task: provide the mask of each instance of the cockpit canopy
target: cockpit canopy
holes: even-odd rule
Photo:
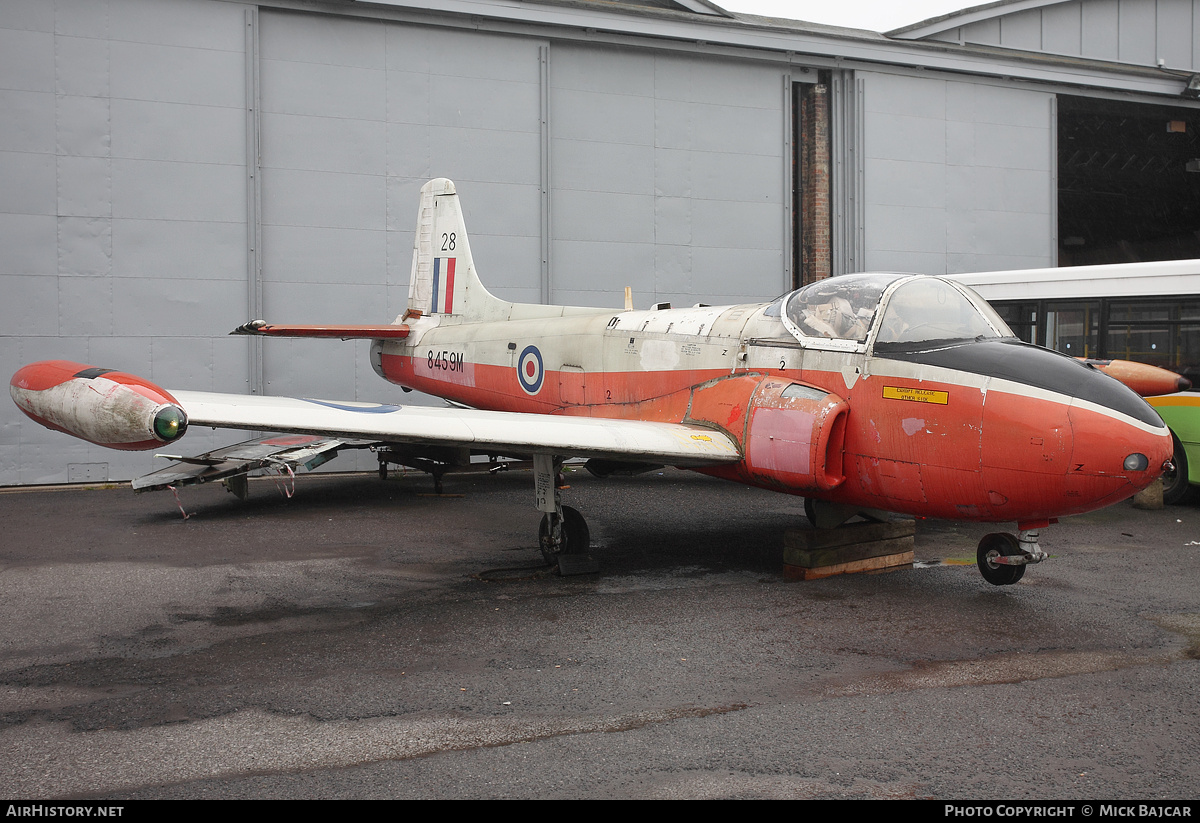
[[[784,323],[801,343],[811,347],[862,350],[874,331],[873,345],[876,351],[907,350],[934,344],[1014,336],[1006,324],[985,301],[969,289],[941,278],[900,274],[854,274],[828,278],[802,288],[783,297]]]

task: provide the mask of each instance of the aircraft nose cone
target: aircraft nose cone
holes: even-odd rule
[[[1068,475],[1078,486],[1078,490],[1103,505],[1128,497],[1151,484],[1166,470],[1173,452],[1173,444],[1169,429],[1155,416],[1149,419],[1147,415],[1130,416],[1123,410],[1075,400],[1068,413],[1073,439],[1072,459]]]

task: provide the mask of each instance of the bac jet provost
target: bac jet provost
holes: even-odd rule
[[[384,380],[450,400],[454,407],[374,404],[166,390],[133,375],[58,360],[24,366],[11,379],[11,394],[21,410],[41,424],[114,449],[153,449],[180,438],[189,425],[284,433],[210,453],[133,482],[138,489],[242,476],[248,469],[276,464],[311,468],[344,448],[371,445],[384,460],[427,468],[452,451],[533,459],[540,546],[547,557],[588,550],[588,527],[578,511],[563,505],[556,478],[565,458],[586,458],[596,473],[666,464],[806,498],[806,512],[817,526],[837,526],[859,513],[897,512],[916,516],[1016,524],[1018,534],[988,534],[978,546],[978,566],[990,584],[1012,584],[1044,557],[1038,532],[1063,516],[1105,507],[1146,487],[1170,465],[1172,436],[1154,411],[1127,386],[1072,358],[1019,341],[987,303],[970,289],[943,278],[902,274],[853,274],[817,281],[766,304],[675,308],[663,303],[645,311],[605,309],[510,303],[488,293],[477,276],[454,184],[437,178],[421,190],[408,308],[393,324],[377,326],[281,326],[255,321],[235,331],[254,335],[372,339],[371,365]]]

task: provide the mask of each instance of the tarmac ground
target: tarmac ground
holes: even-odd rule
[[[517,470],[492,476],[448,476],[440,497],[426,476],[304,475],[288,500],[270,480],[255,480],[244,503],[217,486],[181,490],[186,521],[169,493],[135,495],[128,489],[11,489],[0,494],[0,780],[11,798],[725,798],[1192,799],[1200,796],[1200,511],[1196,504],[1144,512],[1124,503],[1047,528],[1041,542],[1051,556],[1014,586],[992,587],[975,569],[975,545],[994,525],[918,520],[914,569],[796,583],[780,573],[783,531],[805,524],[802,500],[673,470],[602,481],[576,470],[563,499],[586,516],[600,573],[563,578],[548,572],[537,549],[531,473]]]

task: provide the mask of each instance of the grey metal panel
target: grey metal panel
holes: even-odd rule
[[[949,82],[945,89],[946,115],[948,120],[969,123],[986,123],[1010,126],[1032,127],[1045,130],[1046,126],[1045,102],[1048,94],[1041,92],[1034,92],[1024,88],[965,82]]]
[[[58,156],[57,161],[58,190],[57,195],[57,214],[67,216],[86,216],[91,217],[111,215],[112,192],[110,183],[112,175],[110,158],[101,157],[82,157]]]
[[[131,159],[112,159],[112,213],[114,217],[170,220],[188,220],[221,222],[244,221],[245,182],[243,169],[234,166]],[[230,203],[238,203],[239,209],[231,210]]]
[[[263,111],[383,121],[387,118],[386,74],[383,70],[354,66],[337,66],[309,63],[302,60],[276,60],[264,59],[260,62]],[[270,30],[271,26],[263,25],[263,30]],[[272,15],[267,19],[274,20],[277,15]]]
[[[567,302],[567,294],[588,295],[579,303],[583,305],[611,305],[619,308],[623,303],[623,297],[616,299],[625,285],[631,286],[640,305],[644,306],[654,302],[649,295],[650,277],[655,269],[655,246],[648,242],[615,244],[608,241],[556,239],[553,244],[555,301]],[[612,295],[598,298],[597,294]]]
[[[1118,11],[1118,0],[1090,0],[1082,5],[1082,56],[1105,60],[1118,60],[1119,56],[1118,34],[1119,30]]]
[[[654,198],[646,195],[574,190],[559,190],[554,194],[556,237],[561,239],[605,241],[619,243],[653,243],[655,237]]]
[[[171,279],[210,278],[245,282],[246,225],[240,222],[139,219],[113,219],[111,225],[112,267],[120,276]]]
[[[499,78],[536,85],[539,81],[538,63],[529,61],[530,39],[492,34],[463,40],[463,32],[429,27],[396,25],[386,27],[387,69],[392,70],[427,72],[434,66],[436,75],[486,79]]]
[[[991,19],[971,23],[960,28],[961,36],[964,42],[985,45],[1001,45],[1001,19]]]
[[[679,302],[693,302],[697,299],[715,305],[769,299],[782,291],[778,275],[782,268],[782,253],[779,245],[756,248],[736,248],[704,246],[693,247],[690,252],[692,270],[690,296]]]
[[[945,168],[945,205],[953,212],[964,213],[970,210],[995,211],[1039,214],[1044,220],[1054,209],[1046,174],[1039,170],[1025,170],[970,165]]]
[[[713,293],[760,297],[778,291],[784,267],[778,251],[783,245],[785,122],[780,93],[783,75],[776,67],[665,53],[634,55],[623,49],[554,45],[550,67],[551,178],[553,185],[553,301],[566,300],[593,291],[618,294],[627,283],[642,292],[649,281],[655,292],[642,296],[642,304],[668,298],[683,302],[709,301]],[[776,249],[769,266],[746,266],[745,259],[764,248]],[[603,248],[605,244],[623,244],[632,250],[617,256]],[[729,259],[742,260],[735,266],[708,267]],[[713,252],[696,254],[702,244]]]
[[[9,214],[0,212],[0,274],[57,274],[56,240],[57,236],[57,219],[51,215]]]
[[[1080,55],[1082,46],[1082,10],[1080,2],[1065,2],[1041,8],[1042,20],[1042,47],[1047,52],[1065,55]]]
[[[385,233],[379,229],[341,228],[306,226],[266,225],[262,229],[263,249],[270,262],[263,274],[264,282],[285,283],[292,282],[378,284],[384,279],[381,263],[386,254]]]
[[[920,208],[909,205],[886,205],[868,200],[866,208],[870,258],[872,269],[880,265],[875,255],[881,252],[917,252],[944,255],[946,248],[947,214],[945,208]]]
[[[1046,144],[1046,129],[1014,126],[993,125],[976,129],[975,142],[977,161],[1005,168],[1050,171],[1050,159]]]
[[[113,292],[112,281],[109,277],[89,276],[65,276],[58,279],[58,311],[61,331],[73,335],[111,335],[115,332],[113,320]]]
[[[136,41],[221,50],[241,53],[243,49],[243,10],[240,4],[219,2],[163,2],[159,0],[112,0],[105,4],[94,4],[84,1],[75,5],[107,6],[108,33],[115,38]],[[89,29],[81,34],[103,30],[104,21],[94,20]]]
[[[664,148],[676,148],[739,154],[755,154],[778,158],[781,154],[782,118],[778,99],[773,110],[659,99],[655,103],[655,145]],[[775,71],[770,79],[777,81],[779,73]]]
[[[550,94],[553,139],[572,139],[654,146],[655,136],[655,100],[651,97],[621,93],[587,92],[561,89],[556,86],[556,75],[552,75]],[[555,49],[554,54],[554,68],[568,60]]]
[[[939,120],[943,120],[947,117],[946,82],[939,78],[924,78],[898,74],[872,73],[864,102],[867,115],[886,114]]]
[[[6,0],[5,4],[3,24],[5,28],[17,30],[53,32],[55,19],[55,7],[44,0]]]
[[[55,144],[55,111],[54,96],[50,93],[0,89],[0,110],[6,114],[0,118],[0,150],[38,152],[53,152]]]
[[[25,152],[0,151],[0,196],[0,212],[50,215],[56,213],[55,187],[56,183],[56,163],[54,155]]]
[[[1023,254],[1043,265],[1052,265],[1053,206],[1046,180],[1053,166],[1053,126],[1046,92],[976,83],[893,76],[877,83],[873,74],[868,85],[868,111],[896,107],[915,95],[926,94],[944,103],[945,119],[921,118],[878,112],[868,121],[866,174],[868,259],[870,267],[907,268],[937,274],[969,260],[987,270]]]
[[[725,61],[718,63],[698,62],[694,56],[661,54],[654,57],[654,94],[655,98],[736,108],[757,108],[776,112],[779,107],[777,87],[763,83],[764,68],[756,64]],[[770,74],[778,74],[773,68]]]
[[[47,33],[8,29],[6,19],[0,19],[0,77],[4,78],[4,85],[10,89],[30,91],[53,91],[55,87],[55,57],[54,36]]]
[[[781,209],[779,202],[739,203],[729,200],[697,199],[692,200],[692,223],[693,243],[699,247],[717,247],[741,253],[764,249],[782,250],[782,225],[778,219]],[[772,286],[779,284],[776,279],[771,281]],[[774,195],[770,190],[765,195]]]
[[[946,248],[948,253],[973,254],[980,260],[1012,253],[1015,239],[1025,239],[1025,248],[1033,246],[1029,239],[1046,236],[1046,214],[1011,211],[992,211],[976,208],[947,222],[946,237]]]
[[[340,67],[354,67],[382,70],[386,67],[385,48],[385,26],[379,22],[324,15],[317,17],[302,14],[272,13],[267,17],[265,13],[260,35],[260,55],[265,60],[298,61]]]
[[[429,127],[428,132],[429,141],[428,160],[429,176],[445,176],[455,180],[503,182],[522,185],[537,184],[539,180],[540,165],[538,153],[541,141],[537,131],[521,132],[443,127]],[[410,204],[408,208],[412,209],[415,222],[415,204]],[[537,226],[532,226],[529,231],[536,232]]]
[[[1156,27],[1156,0],[1119,0],[1119,30],[1118,49],[1120,61],[1154,66],[1157,58]]]
[[[538,125],[540,106],[537,85],[498,79],[467,78],[435,75],[429,79],[429,119],[431,123],[452,127],[539,133]]]
[[[240,108],[188,104],[171,102],[113,99],[110,106],[111,152],[112,157],[151,160],[165,160],[192,163],[214,163],[242,167],[245,161],[244,114]]]
[[[591,48],[568,45],[555,45],[551,80],[552,88],[603,94],[621,94],[633,97],[654,98],[656,85],[655,54],[646,50],[622,48]],[[556,120],[555,135],[559,134]]]
[[[0,328],[5,336],[55,334],[59,333],[57,278],[37,275],[22,275],[0,274],[0,292],[5,296],[0,302]],[[11,371],[15,370],[22,364],[18,363]]]
[[[656,158],[668,153],[648,145],[567,139],[557,139],[554,144],[554,180],[557,188],[631,193],[651,195],[655,194]],[[604,168],[610,173],[598,179],[595,168]],[[676,152],[686,164],[691,155],[686,152]]]
[[[867,116],[865,136],[866,158],[905,160],[912,162],[946,163],[945,120],[876,112]]]
[[[114,40],[109,43],[111,92],[114,97],[219,106],[234,106],[241,108],[244,104],[244,63],[242,53],[142,43],[133,43]],[[239,34],[241,22],[239,16],[238,25]]]
[[[59,95],[55,97],[56,120],[56,145],[58,154],[67,155],[107,157],[111,152],[111,139],[110,126],[111,112],[110,99],[106,97],[99,98]]]
[[[276,114],[269,117],[263,125],[261,136],[261,150],[274,168],[382,176],[385,172],[386,125],[381,121],[299,115]]]
[[[335,282],[313,283],[292,281],[272,283],[267,295],[267,310],[277,316],[286,317],[291,322],[309,323],[316,322],[343,323],[361,323],[366,318],[376,318],[386,298],[386,285],[381,282],[373,284],[359,284]],[[315,340],[306,342],[329,346],[330,341]]]
[[[1200,66],[1200,62],[1194,49],[1194,42],[1200,38],[1200,20],[1196,16],[1198,10],[1194,8],[1195,0],[1158,0],[1157,28],[1156,39],[1158,45],[1157,57],[1164,60],[1165,67],[1179,69],[1195,69]]]
[[[264,162],[262,215],[264,226],[271,224],[356,229],[384,229],[386,199],[383,175],[345,174],[270,167]],[[264,271],[270,271],[271,263],[265,262]]]
[[[1012,48],[1033,51],[1039,51],[1043,48],[1042,37],[1042,18],[1040,9],[1032,9],[1009,14],[1000,19],[1001,33],[1001,45],[1006,48]]]
[[[700,151],[688,152],[691,189],[691,196],[700,200],[774,204],[779,210],[783,205],[783,187],[772,189],[768,185],[780,177],[779,162],[781,151],[778,147],[773,155]],[[781,132],[776,121],[774,131]],[[668,154],[667,150],[660,150],[659,155]]]
[[[171,337],[190,336],[206,337],[225,333],[245,321],[242,308],[245,303],[245,287],[243,282],[227,280],[189,279],[160,280],[119,277],[111,278],[113,294],[113,325],[117,330],[138,330],[139,334]]]
[[[113,272],[112,249],[112,219],[105,217],[59,216],[57,220],[58,262],[58,272],[62,275],[81,275],[86,276],[109,275]]]
[[[870,179],[875,202],[882,205],[911,205],[916,207],[941,209],[947,206],[947,164],[873,158],[865,160],[865,175]]]
[[[55,59],[57,78],[55,88],[58,93],[88,96],[107,96],[109,92],[109,41],[89,37],[70,37],[60,36],[55,38]]]
[[[862,270],[869,264],[866,251],[865,136],[866,79],[850,71],[831,71],[830,118],[830,136],[832,169],[830,190],[832,218],[831,235],[831,273],[835,275]]]

